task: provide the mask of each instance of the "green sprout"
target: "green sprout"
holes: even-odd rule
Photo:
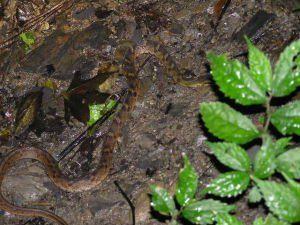
[[[25,52],[26,54],[31,51],[33,44],[34,46],[35,40],[35,36],[33,32],[24,32],[19,35],[20,40],[24,43]]]

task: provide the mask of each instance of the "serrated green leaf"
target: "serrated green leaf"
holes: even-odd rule
[[[285,220],[291,223],[295,223],[300,222],[300,196],[290,187],[288,185],[271,181],[264,181],[254,178],[255,181],[258,186],[269,209],[273,213],[281,219]]]
[[[257,217],[253,223],[253,225],[264,225],[264,221],[263,218],[259,217],[258,219]]]
[[[184,168],[179,172],[179,176],[176,188],[176,199],[178,203],[182,206],[185,206],[192,199],[193,199],[197,190],[198,182],[198,177],[197,173],[190,163],[187,157],[187,156],[184,155]]]
[[[234,197],[240,194],[247,189],[248,186],[250,181],[250,178],[248,173],[237,171],[231,171],[233,172],[229,172],[221,174],[209,184],[206,188],[201,191],[202,194],[207,193],[222,197]]]
[[[166,190],[160,187],[154,185],[150,185],[150,187],[152,198],[151,205],[155,210],[164,215],[174,215],[176,211],[175,204],[174,200]]]
[[[263,218],[258,218],[254,221],[253,225],[289,225],[289,223],[286,223],[288,222],[278,220],[278,219],[271,215],[268,215],[265,219],[264,221]]]
[[[283,137],[285,138],[281,138],[277,140],[274,144],[274,149],[276,157],[277,156],[280,154],[281,154],[286,151],[286,149],[290,142],[292,138],[290,137]]]
[[[272,84],[272,88],[273,96],[278,97],[286,96],[290,94],[292,92],[296,90],[300,83],[300,63],[297,59],[300,53],[300,40],[294,42],[287,47],[285,49],[281,54],[278,61],[275,66],[274,75]]]
[[[260,202],[262,198],[261,194],[256,186],[254,186],[251,190],[248,196],[249,202],[252,203],[256,203]]]
[[[221,142],[217,143],[207,142],[207,143],[209,147],[220,162],[229,167],[235,170],[244,171],[250,171],[251,161],[246,151],[238,145],[234,143]]]
[[[235,217],[229,214],[218,214],[216,217],[217,225],[242,225],[244,224]]]
[[[259,123],[263,125],[265,122],[265,117],[263,116],[259,116],[258,121]]]
[[[273,143],[271,137],[268,135],[264,135],[263,138],[263,144],[261,148],[257,153],[255,158],[254,167],[254,173],[256,177],[263,179],[268,177],[272,175],[275,171],[276,166],[275,159],[275,152],[273,147]]]
[[[300,198],[300,183],[297,182],[290,178],[287,174],[283,173],[282,173],[284,177],[287,181],[290,187],[297,193],[299,198]]]
[[[266,92],[271,90],[272,74],[272,70],[270,61],[266,55],[252,44],[249,38],[246,37],[246,41],[248,46],[249,52],[248,56],[249,60],[249,65],[251,74],[254,81],[259,85],[262,90]]]
[[[272,215],[268,215],[266,219],[265,220],[265,225],[288,225],[290,224],[284,221],[279,220],[273,216]]]
[[[284,135],[289,134],[295,134],[300,135],[300,101],[295,101],[283,106],[275,111],[271,116],[271,123],[275,126],[278,131]]]
[[[247,105],[260,104],[265,103],[267,98],[265,93],[256,83],[251,76],[250,72],[246,66],[237,60],[228,60],[225,55],[216,55],[212,53],[208,53],[207,57],[211,64],[211,73],[215,81],[220,88],[221,91],[228,97],[235,100],[238,104]]]
[[[276,158],[276,168],[279,172],[283,172],[285,173],[292,178],[296,179],[300,179],[300,148],[294,148],[296,149],[292,149],[280,155]]]
[[[228,213],[236,208],[235,207],[235,206],[230,205],[217,201],[210,199],[207,200],[197,201],[187,205],[183,210],[182,213],[183,217],[190,221],[191,222],[197,224],[212,224],[215,220],[216,215],[220,213]]]
[[[296,65],[298,65],[299,68],[300,62],[300,55],[299,53],[297,57],[296,57],[295,61],[294,61]]]
[[[205,125],[212,134],[219,138],[229,142],[233,142],[239,144],[244,144],[251,141],[259,136],[259,132],[250,119],[243,115],[226,104],[218,102],[212,102],[208,103],[200,103],[200,112]]]

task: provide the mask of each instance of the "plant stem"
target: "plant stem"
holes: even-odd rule
[[[173,219],[170,221],[170,225],[178,225],[177,221],[175,220],[177,219]]]
[[[169,225],[178,225],[177,219],[180,214],[181,214],[182,208],[178,211],[176,209],[176,211],[172,216],[171,220],[170,220],[166,223]]]
[[[271,114],[271,106],[270,102],[271,104],[272,95],[270,94],[267,99],[266,103],[265,107],[266,105],[266,116],[265,114],[266,119],[263,130],[264,132],[265,133],[266,133],[268,129],[270,124]]]
[[[177,218],[178,217],[172,217],[172,219],[167,221],[167,225],[178,225]]]

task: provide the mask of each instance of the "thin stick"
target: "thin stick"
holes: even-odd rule
[[[72,142],[61,152],[57,155],[57,161],[59,162],[63,159],[77,146],[85,140],[87,136],[91,133],[93,133],[92,137],[94,134],[95,136],[94,131],[98,129],[99,129],[106,120],[115,112],[118,105],[121,101],[122,96],[124,95],[125,91],[123,91],[119,94],[117,94],[111,95],[108,99],[108,100],[112,98],[112,96],[114,96],[117,103],[100,118],[91,126],[89,127],[83,132]]]
[[[132,225],[135,225],[135,207],[131,200],[130,199],[124,191],[120,186],[117,181],[114,181],[114,183],[118,189],[119,191],[125,199],[129,205],[131,209],[132,215]]]
[[[88,128],[83,132],[60,153],[57,157],[58,162],[59,162],[63,159],[77,146],[82,142],[84,141],[84,140],[90,132],[91,131],[97,127],[99,127],[115,112],[117,105],[116,103],[115,105],[112,109],[108,111],[100,118],[90,127]]]
[[[49,10],[24,24],[24,27],[15,34],[11,36],[7,39],[0,43],[0,49],[3,48],[4,48],[12,44],[16,41],[16,39],[20,34],[29,30],[34,29],[42,22],[50,19],[50,18],[55,16],[59,14],[63,11],[68,9],[68,8],[72,6],[74,0],[71,1],[67,0],[54,6],[53,8]]]

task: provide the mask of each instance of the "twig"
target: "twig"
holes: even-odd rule
[[[77,146],[85,140],[90,132],[97,129],[99,127],[116,111],[116,108],[118,104],[115,104],[112,109],[108,111],[91,126],[88,128],[83,132],[72,142],[61,152],[57,155],[57,161],[59,162],[63,159]],[[120,100],[121,99],[117,99],[118,103]]]
[[[265,131],[263,132],[267,132],[267,130],[268,130],[271,118],[271,106],[272,94],[270,94],[267,99],[265,107],[266,107],[266,116],[265,114],[266,119],[263,130]]]
[[[132,215],[132,225],[133,225],[137,224],[135,222],[135,207],[131,200],[130,199],[124,191],[120,186],[117,181],[114,181],[114,183],[118,189],[119,191],[125,199],[129,205],[131,209]]]
[[[88,129],[87,129],[82,133],[72,142],[61,152],[57,155],[57,161],[59,162],[63,159],[77,146],[85,139],[87,134],[90,129],[89,127]]]
[[[74,0],[66,0],[66,1],[59,3],[49,10],[24,24],[23,28],[20,30],[15,34],[11,36],[2,42],[0,44],[0,49],[3,48],[4,48],[12,44],[16,41],[16,39],[20,34],[29,30],[35,29],[41,22],[48,20],[52,17],[53,17],[61,13],[65,10],[66,10],[73,5]]]

